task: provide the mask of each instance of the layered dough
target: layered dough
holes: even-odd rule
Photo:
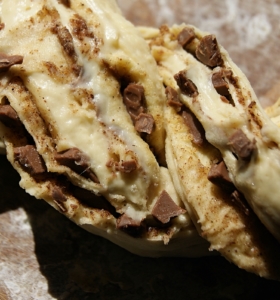
[[[145,42],[134,27],[122,17],[115,1],[1,1],[0,62],[0,99],[1,137],[5,145],[8,159],[21,176],[20,186],[36,198],[45,200],[79,225],[94,233],[101,235],[138,254],[151,256],[168,255],[197,256],[207,254],[207,244],[199,236],[173,186],[169,173],[165,166],[163,114],[164,89],[154,60]]]
[[[245,200],[243,194],[258,215],[274,234],[277,229],[277,219],[272,217],[277,214],[273,201],[277,202],[277,175],[279,161],[275,162],[276,166],[272,168],[271,161],[277,157],[279,150],[271,140],[273,131],[277,142],[277,130],[261,109],[245,77],[231,61],[225,51],[221,49],[221,58],[217,57],[217,52],[209,53],[205,45],[199,47],[202,38],[207,35],[194,27],[183,24],[169,28],[164,26],[159,30],[151,28],[138,28],[149,44],[166,87],[165,124],[167,132],[166,145],[166,159],[176,188],[198,230],[204,238],[210,242],[211,248],[217,250],[230,261],[240,267],[265,277],[279,277],[279,245],[261,223]],[[256,144],[259,153],[254,153],[250,161],[238,158],[229,145],[229,137],[240,128],[251,140],[255,140],[253,150]],[[235,82],[234,86],[228,81],[213,85],[212,74],[221,71],[222,67],[230,70],[229,79]],[[200,56],[208,56],[210,63],[223,59],[224,65],[208,67],[196,58]],[[267,177],[268,167],[272,176]],[[196,52],[198,47],[204,54]],[[272,229],[268,226],[273,223]],[[213,36],[209,35],[213,41]]]

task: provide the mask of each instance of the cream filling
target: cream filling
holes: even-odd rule
[[[152,50],[155,57],[159,63],[161,72],[169,72],[169,78],[174,82],[173,76],[180,71],[185,70],[187,77],[193,81],[198,89],[199,95],[195,98],[181,95],[183,101],[191,108],[202,124],[206,131],[206,137],[208,141],[220,150],[228,167],[235,185],[245,196],[261,220],[276,237],[280,239],[279,229],[280,227],[280,203],[278,193],[278,185],[280,170],[280,153],[279,149],[280,141],[280,134],[279,130],[265,114],[254,94],[246,77],[230,59],[226,51],[221,48],[221,52],[227,68],[231,69],[238,80],[243,97],[245,101],[245,107],[238,102],[238,95],[235,87],[230,84],[230,92],[234,100],[235,106],[222,102],[219,95],[212,84],[211,76],[213,72],[207,67],[198,61],[190,54],[178,47],[174,49],[173,45],[170,42],[170,49],[159,47],[155,46]],[[230,136],[237,128],[241,128],[250,140],[256,139],[257,153],[253,155],[249,162],[238,161],[231,152],[227,144]],[[254,123],[250,123],[247,107],[254,100],[257,106],[259,116],[264,125],[259,133]],[[273,141],[276,146],[271,146]]]
[[[128,47],[124,51],[120,51],[120,57],[126,55],[137,61],[151,60],[150,56],[141,39],[137,38],[131,41],[130,37],[136,34],[130,25],[119,14],[114,1],[83,1],[86,6],[94,11],[94,24],[99,24],[97,31],[103,41],[99,57],[91,57],[80,52],[80,42],[74,39],[74,43],[79,62],[85,71],[76,83],[74,88],[85,88],[92,91],[94,98],[93,102],[96,107],[95,111],[90,112],[81,107],[75,106],[72,93],[73,85],[56,82],[41,66],[41,61],[61,62],[60,55],[60,46],[54,35],[44,36],[43,25],[38,25],[38,33],[42,32],[39,44],[37,34],[33,37],[25,31],[20,43],[13,37],[13,33],[20,32],[21,26],[27,26],[30,20],[42,7],[42,2],[40,5],[32,1],[1,1],[2,21],[6,26],[4,32],[9,32],[4,39],[7,52],[24,55],[25,59],[22,66],[26,75],[24,79],[27,87],[36,97],[36,103],[48,118],[50,123],[57,131],[57,150],[61,151],[73,147],[78,147],[91,158],[91,165],[100,181],[102,186],[102,191],[106,190],[105,196],[111,200],[123,204],[123,212],[127,212],[130,216],[136,219],[141,219],[148,213],[147,200],[149,203],[155,202],[163,187],[160,186],[161,171],[147,144],[137,135],[122,102],[121,96],[116,88],[117,84],[103,72],[102,58],[119,55],[113,51],[117,47]],[[121,160],[125,160],[131,153],[140,165],[137,176],[124,176],[120,171],[113,174],[106,164],[110,158],[110,152],[117,152]],[[59,12],[61,24],[69,28],[69,22],[75,12],[69,9],[55,1],[45,1],[46,7],[54,7]],[[149,68],[149,76],[157,78],[156,70]],[[10,9],[17,6],[18,14]],[[118,104],[112,104],[112,96]],[[80,0],[77,6],[82,11]],[[90,41],[91,48],[96,47]],[[31,53],[32,56],[25,55]]]

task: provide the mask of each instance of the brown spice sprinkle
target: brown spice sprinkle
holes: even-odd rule
[[[212,67],[220,66],[224,63],[223,62],[219,48],[216,38],[214,35],[208,35],[204,37],[203,37],[200,42],[196,50],[196,55],[197,59],[207,66]]]
[[[72,35],[66,27],[62,27],[62,26],[57,25],[53,27],[53,32],[58,35],[57,36],[60,43],[67,55],[74,61],[76,61],[77,60],[77,56],[75,52],[74,44]]]
[[[254,141],[250,141],[243,131],[240,128],[233,133],[229,139],[228,145],[231,147],[231,151],[239,158],[246,161],[249,161],[253,153],[256,148],[256,143],[254,139]]]
[[[168,193],[164,190],[160,195],[152,211],[152,215],[164,224],[169,222],[170,218],[178,216],[181,214],[185,213],[186,211],[177,205],[172,199]]]
[[[55,154],[55,158],[58,162],[59,163],[68,167],[80,175],[91,180],[96,183],[100,183],[97,177],[94,173],[90,168],[90,160],[88,156],[80,150],[79,149],[74,147],[61,153],[57,153]]]
[[[195,33],[193,28],[189,28],[185,27],[179,34],[177,38],[179,44],[184,48],[195,38]]]
[[[37,151],[34,145],[25,145],[27,146],[23,146],[14,148],[14,159],[21,165],[24,170],[30,174],[30,175],[35,176],[41,175],[47,171],[45,164],[42,158]]]
[[[0,72],[5,71],[6,71],[12,66],[18,64],[22,64],[23,60],[23,56],[17,55],[9,56],[3,53],[0,53]]]
[[[165,93],[167,97],[167,104],[174,107],[179,108],[181,108],[183,104],[181,103],[178,92],[174,89],[172,87],[168,86],[165,90]]]
[[[191,80],[187,78],[186,73],[187,72],[183,70],[178,73],[174,75],[174,77],[177,83],[183,94],[184,94],[190,97],[194,97],[198,95],[198,91],[196,86]]]
[[[82,17],[76,14],[75,14],[73,19],[70,20],[70,23],[72,27],[72,31],[74,36],[81,40],[85,37],[94,38],[94,34],[89,30],[86,22]]]

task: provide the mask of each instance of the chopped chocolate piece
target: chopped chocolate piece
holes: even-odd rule
[[[196,50],[196,55],[198,59],[199,60],[204,64],[210,67],[214,67],[219,66],[223,64],[223,62],[219,48],[216,38],[214,35],[208,35],[204,37],[203,37],[200,42]]]
[[[65,196],[65,192],[63,187],[57,185],[53,187],[51,195],[52,195],[53,199],[57,202],[62,203],[67,201],[67,197]]]
[[[0,72],[2,71],[6,71],[12,66],[16,64],[22,64],[23,60],[23,56],[16,55],[12,56],[9,56],[3,53],[0,53]]]
[[[208,180],[212,182],[214,184],[226,190],[233,190],[234,188],[234,186],[229,176],[229,174],[225,164],[224,161],[222,161],[217,164],[213,164],[208,174]]]
[[[20,121],[16,112],[10,105],[0,105],[0,121],[5,125],[9,127],[9,126],[13,126],[21,124],[20,123]]]
[[[4,29],[5,28],[5,24],[4,23],[0,23],[0,30]]]
[[[184,94],[190,97],[194,97],[198,95],[198,91],[196,86],[191,80],[186,77],[186,71],[180,71],[180,72],[174,75],[174,77],[177,83],[183,94]]]
[[[123,98],[124,103],[126,106],[127,110],[129,113],[133,121],[135,121],[135,119],[140,113],[144,112],[144,107],[143,107],[145,99],[143,86],[137,84],[131,83],[124,89]]]
[[[188,28],[186,27],[180,32],[177,38],[179,44],[182,45],[183,48],[185,48],[195,37],[194,29],[192,28]]]
[[[125,214],[122,214],[117,220],[116,224],[117,228],[133,236],[137,236],[140,235],[143,228],[141,222],[143,221],[139,220],[135,220],[131,218]]]
[[[119,171],[120,171],[124,173],[130,173],[137,169],[137,164],[135,160],[131,160],[127,161],[123,161],[118,167]]]
[[[249,215],[250,211],[248,207],[245,204],[246,199],[244,198],[243,194],[238,191],[239,190],[234,190],[231,194],[231,198],[232,202],[236,204],[241,210],[244,214]]]
[[[205,131],[203,127],[194,114],[186,107],[185,106],[181,114],[185,123],[188,127],[193,137],[193,143],[199,146],[202,146],[205,140]]]
[[[212,82],[214,87],[219,94],[223,96],[227,96],[229,95],[229,91],[228,88],[229,88],[228,84],[225,80],[224,78],[225,78],[223,71],[224,70],[220,70],[212,75]]]
[[[141,221],[139,220],[135,220],[131,218],[125,214],[122,214],[117,220],[117,227],[118,229],[122,229],[130,227],[139,227],[141,225]]]
[[[231,147],[232,152],[237,155],[237,157],[241,159],[246,161],[250,160],[254,150],[256,149],[255,140],[254,141],[250,141],[247,136],[246,136],[242,130],[238,129],[232,135],[229,139],[228,145],[232,146]]]
[[[140,113],[137,117],[135,121],[135,127],[136,131],[141,132],[148,133],[146,134],[151,134],[152,131],[154,127],[154,119],[152,115],[150,114],[144,113]]]
[[[90,162],[89,157],[77,148],[72,148],[68,150],[61,153],[57,153],[55,154],[55,158],[59,163],[68,167],[74,171],[75,172],[87,178],[88,178],[97,183],[99,183],[99,181],[97,177],[94,173],[90,168]]]
[[[76,198],[82,203],[92,208],[100,209],[101,210],[105,210],[112,214],[113,216],[118,217],[119,215],[116,211],[115,207],[111,205],[111,203],[105,198],[101,196],[99,196],[87,190],[77,186],[72,185],[71,187],[71,191],[74,197]]]
[[[186,211],[177,205],[172,199],[168,193],[164,190],[159,197],[152,211],[152,215],[155,217],[164,224],[169,222],[171,218],[177,216],[186,212]]]
[[[27,172],[31,175],[34,176],[41,175],[47,171],[45,164],[42,158],[37,151],[34,145],[27,145],[26,146],[22,146],[20,147],[14,148],[14,157],[15,161],[18,161],[19,163],[23,168]]]
[[[166,87],[165,91],[167,98],[168,102],[167,102],[169,106],[179,107],[179,109],[183,105],[180,100],[179,95],[176,90],[169,86],[167,87]]]

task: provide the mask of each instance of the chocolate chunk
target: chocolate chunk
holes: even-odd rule
[[[122,229],[130,227],[139,227],[141,225],[141,221],[137,220],[135,220],[131,218],[125,214],[122,214],[117,220],[117,227],[118,229]]]
[[[168,193],[164,190],[159,197],[152,211],[152,215],[164,224],[169,222],[171,218],[179,215],[185,213],[185,210],[178,206],[172,199]]]
[[[0,23],[0,31],[5,28],[5,24],[4,23]]]
[[[217,164],[213,164],[208,174],[208,180],[212,182],[214,184],[226,190],[233,190],[234,188],[234,186],[229,176],[229,174],[225,164],[224,161],[222,161]]]
[[[231,149],[232,152],[237,155],[237,157],[243,160],[248,161],[249,161],[252,155],[254,150],[256,149],[255,140],[251,142],[241,129],[237,129],[232,135],[229,139],[228,145],[230,145]]]
[[[59,210],[65,213],[67,210],[64,203],[67,201],[67,198],[65,194],[63,193],[65,192],[63,188],[63,187],[57,185],[53,187],[51,195],[55,204],[58,206]]]
[[[202,146],[205,140],[205,131],[203,127],[196,117],[188,108],[184,107],[184,109],[181,114],[185,123],[188,127],[193,137],[193,143],[199,146]]]
[[[144,133],[151,134],[154,127],[154,119],[152,115],[150,114],[144,113],[140,113],[136,118],[135,123],[135,127],[136,131]]]
[[[131,160],[127,161],[124,161],[120,164],[118,168],[120,169],[118,170],[124,173],[130,173],[137,169],[137,164],[135,160]]]
[[[29,173],[30,175],[35,176],[41,175],[47,171],[45,164],[42,158],[37,151],[34,145],[27,145],[26,146],[22,146],[20,147],[14,148],[14,157],[15,161],[18,161],[19,163],[25,171]]]
[[[200,42],[196,50],[196,57],[204,64],[210,67],[222,66],[223,62],[219,48],[216,38],[214,35],[208,35],[204,37],[203,37]]]
[[[68,167],[80,175],[90,179],[96,183],[100,183],[97,177],[94,173],[90,168],[90,161],[89,157],[77,148],[72,148],[68,150],[61,153],[57,153],[55,154],[55,158],[59,163]]]
[[[140,235],[143,228],[141,225],[142,221],[133,219],[125,214],[122,214],[117,220],[116,224],[117,228],[135,237]]]
[[[52,192],[51,194],[54,200],[60,203],[66,202],[67,200],[67,198],[65,194],[65,189],[62,187],[57,185],[53,187]]]
[[[225,76],[224,75],[223,70],[220,70],[212,75],[212,82],[214,87],[219,94],[223,96],[228,96],[229,94],[229,88],[228,84],[225,80]]]
[[[176,90],[169,86],[167,88],[166,86],[165,92],[167,97],[167,101],[168,105],[175,107],[181,108],[183,104],[182,104],[180,100],[179,95]]]
[[[141,113],[145,111],[143,106],[145,101],[144,90],[143,86],[142,86],[138,84],[131,83],[124,89],[123,96],[123,100],[126,107],[133,121],[135,121],[136,117]]]
[[[183,94],[184,94],[190,97],[194,97],[198,95],[198,91],[196,86],[191,80],[187,78],[186,73],[186,71],[180,71],[180,72],[174,75],[174,77],[177,83]]]
[[[10,105],[0,105],[0,121],[5,125],[8,127],[18,125],[20,124],[20,121],[16,112]]]
[[[246,200],[243,194],[238,191],[239,190],[234,190],[231,194],[231,200],[244,214],[249,215],[250,213],[250,212],[249,208],[245,205],[246,201]]]
[[[179,44],[182,45],[183,48],[185,48],[195,37],[194,29],[192,28],[188,28],[186,27],[180,32],[177,38]]]
[[[12,66],[16,64],[22,64],[23,60],[23,56],[16,55],[12,56],[9,56],[3,53],[0,53],[0,72],[2,71],[6,71]]]

